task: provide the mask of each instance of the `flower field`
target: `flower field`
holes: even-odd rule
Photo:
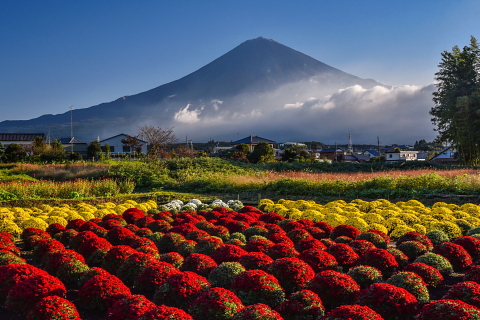
[[[351,319],[419,320],[428,319],[480,319],[480,206],[473,204],[456,205],[438,202],[429,208],[416,200],[395,203],[382,199],[369,202],[357,199],[350,202],[339,200],[323,204],[303,200],[295,201],[261,199],[257,207],[245,206],[238,200],[216,200],[209,204],[194,199],[186,203],[176,200],[160,206],[153,201],[140,203],[130,200],[120,204],[106,203],[94,206],[86,203],[74,205],[0,208],[0,319],[85,319],[89,320],[104,319],[192,319],[196,320],[253,319],[318,320]]]

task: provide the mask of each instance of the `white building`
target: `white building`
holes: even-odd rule
[[[418,156],[418,151],[408,150],[404,151],[394,152],[387,152],[385,155],[385,161],[389,162],[390,161],[409,161],[422,160],[426,160],[424,159],[419,159]]]
[[[122,133],[118,135],[99,141],[100,145],[104,151],[105,147],[105,143],[109,145],[111,154],[133,154],[135,150],[132,150],[131,146],[123,144],[122,140],[127,139],[128,135]],[[147,142],[136,138],[140,143],[140,152],[146,154],[147,152]]]

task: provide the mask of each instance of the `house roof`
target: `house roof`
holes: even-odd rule
[[[380,155],[378,151],[379,150],[373,149],[369,149],[364,151],[369,153],[374,157],[378,157]]]
[[[343,150],[339,149],[331,148],[329,149],[324,149],[320,150],[320,153],[324,153],[339,152],[343,152]]]
[[[37,137],[41,137],[45,139],[45,134],[43,133],[0,133],[0,141],[32,141]]]
[[[120,136],[122,136],[126,137],[128,135],[123,133],[122,133],[117,135],[116,135],[106,139],[100,140],[100,142],[104,142]],[[147,142],[138,138],[135,138],[139,141],[144,143],[148,143]]]
[[[244,138],[231,143],[232,145],[236,145],[244,143],[247,144],[258,144],[259,142],[263,142],[271,144],[277,143],[275,141],[263,138],[256,136],[252,136],[252,135]]]
[[[63,138],[59,139],[59,143],[60,142],[63,144],[86,144],[86,143],[77,139],[73,137],[72,138],[66,137],[68,138]]]

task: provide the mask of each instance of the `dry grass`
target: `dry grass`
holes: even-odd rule
[[[434,173],[437,173],[439,176],[451,178],[458,176],[467,175],[473,179],[480,174],[480,170],[469,169],[441,170],[422,169],[420,170],[400,170],[377,172],[337,173],[320,173],[298,172],[288,171],[290,172],[269,172],[264,174],[237,176],[229,177],[229,180],[235,183],[239,183],[272,182],[283,178],[292,179],[301,179],[310,180],[315,182],[324,181],[331,181],[342,180],[352,182],[364,180],[371,180],[375,178],[382,177],[396,178],[401,177],[412,177]]]
[[[46,179],[58,181],[70,180],[77,178],[84,178],[105,175],[110,167],[108,164],[101,164],[81,163],[79,164],[48,164],[44,165],[26,164],[18,164],[15,168],[11,170],[12,172],[25,173],[38,179]]]

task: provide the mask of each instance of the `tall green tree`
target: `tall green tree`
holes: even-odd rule
[[[458,154],[459,160],[468,165],[478,165],[480,160],[480,49],[477,40],[472,36],[469,45],[461,49],[455,45],[451,52],[445,51],[441,54],[442,59],[439,65],[439,70],[435,75],[437,91],[432,94],[435,105],[429,112],[433,116],[432,121],[438,132],[438,141],[455,144]]]
[[[100,144],[100,143],[96,140],[90,143],[87,148],[87,154],[89,157],[100,159],[100,155],[102,154],[102,150]]]
[[[9,144],[5,149],[4,154],[4,158],[5,162],[10,163],[26,161],[27,153],[23,145],[17,144]]]
[[[275,161],[274,155],[275,153],[274,149],[268,143],[264,142],[259,142],[255,147],[253,151],[250,153],[249,158],[250,162],[255,163],[263,163]]]

